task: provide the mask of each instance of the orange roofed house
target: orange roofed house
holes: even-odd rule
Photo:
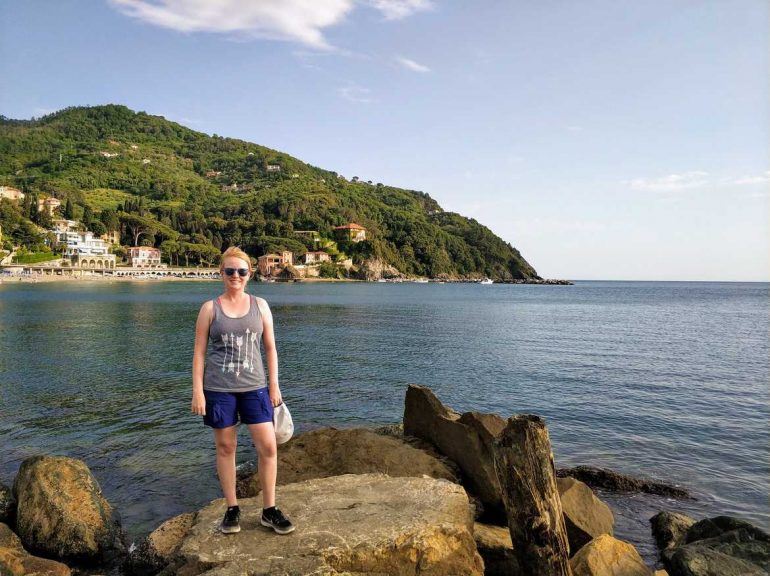
[[[355,223],[347,223],[349,224],[334,227],[335,236],[339,239],[348,240],[354,242],[358,242],[366,240],[366,228]]]
[[[279,254],[271,253],[258,257],[258,268],[260,276],[269,276],[277,274],[284,267],[293,265],[293,253],[290,251],[283,251]]]

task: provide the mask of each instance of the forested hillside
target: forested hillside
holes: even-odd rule
[[[274,150],[240,140],[199,133],[165,119],[116,105],[69,108],[37,120],[21,121],[0,117],[0,184],[21,189],[27,196],[20,206],[9,200],[0,200],[0,221],[5,239],[31,247],[42,240],[38,226],[46,227],[45,216],[35,214],[36,197],[53,196],[62,200],[62,212],[82,221],[97,234],[118,229],[123,246],[138,244],[159,246],[168,260],[181,263],[212,262],[224,247],[238,244],[253,256],[287,248],[299,255],[316,246],[308,237],[294,233],[299,230],[315,230],[324,238],[332,238],[333,227],[353,221],[367,228],[367,240],[356,244],[341,242],[335,248],[360,264],[375,257],[409,275],[488,276],[497,280],[537,278],[536,272],[513,247],[474,220],[445,211],[427,194],[377,183],[352,181]]]

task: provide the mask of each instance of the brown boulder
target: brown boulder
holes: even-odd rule
[[[14,493],[17,503],[17,531],[27,549],[47,555],[81,561],[105,561],[124,549],[119,521],[111,506],[102,495],[99,485],[83,461],[65,457],[36,456],[26,459],[21,465],[14,484]]]
[[[483,562],[478,554],[472,534],[473,520],[467,497],[462,487],[447,481],[428,478],[392,478],[382,474],[359,474],[316,479],[277,487],[277,501],[296,526],[296,530],[289,536],[279,536],[261,526],[259,522],[261,507],[258,498],[241,499],[241,532],[225,536],[216,531],[226,506],[225,500],[217,500],[198,512],[193,526],[179,552],[187,561],[178,573],[239,574],[285,576],[297,574],[362,574],[439,576],[450,575],[482,576]]]
[[[479,496],[491,517],[504,521],[506,517],[499,482],[496,475],[492,455],[492,441],[505,427],[506,421],[498,415],[472,412],[458,414],[442,404],[428,387],[409,385],[406,393],[404,419],[404,434],[417,437],[429,442],[458,465],[468,488]]]
[[[570,559],[570,566],[574,576],[653,576],[653,571],[645,565],[642,559],[636,550],[631,544],[618,540],[607,534],[602,534],[585,545]]]
[[[474,526],[474,538],[479,552],[484,562],[484,576],[524,576],[525,572],[520,570],[513,552],[511,536],[508,528],[476,522]]]
[[[172,518],[164,522],[144,539],[130,556],[129,561],[129,566],[131,574],[154,574],[177,560],[177,554],[182,543],[192,527],[195,519],[195,513],[186,513]]]
[[[36,557],[27,553],[17,535],[13,533],[6,524],[0,522],[0,573],[4,576],[70,576],[71,572],[66,565],[52,560]]]
[[[605,503],[598,499],[587,485],[573,478],[557,478],[557,485],[560,496],[562,507],[571,552],[572,556],[583,546],[596,537],[602,534],[613,535],[614,518],[610,509]]]
[[[278,449],[278,468],[277,485],[284,485],[314,478],[322,478],[347,474],[384,473],[394,477],[417,477],[426,476],[456,481],[456,477],[447,466],[434,457],[396,438],[381,435],[367,429],[347,429],[323,428],[299,435]],[[258,475],[252,471],[238,476],[238,497],[249,497],[257,495],[261,489]]]
[[[688,530],[696,521],[682,513],[663,511],[650,518],[652,533],[660,550],[665,550],[677,547],[684,544],[686,534]]]

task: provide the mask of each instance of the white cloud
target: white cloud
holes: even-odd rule
[[[370,103],[374,101],[370,96],[371,90],[367,88],[352,84],[338,89],[338,92],[342,98],[352,102],[363,103]]]
[[[420,73],[426,73],[431,71],[431,69],[424,65],[420,64],[413,60],[403,57],[397,56],[396,60],[400,65],[409,70]]]
[[[370,4],[384,15],[387,20],[397,20],[405,18],[418,11],[423,11],[431,9],[434,6],[430,0],[370,0]]]
[[[685,189],[699,188],[709,184],[708,173],[701,171],[694,171],[678,174],[672,174],[660,177],[652,178],[639,178],[623,182],[633,189],[658,192],[675,191]]]
[[[755,176],[745,176],[732,180],[730,183],[737,185],[746,185],[761,184],[770,183],[770,171],[766,171],[763,175]]]
[[[353,0],[108,0],[112,5],[125,14],[158,26],[185,32],[207,32],[243,35],[276,40],[295,41],[317,49],[330,49],[329,45],[323,35],[323,29],[341,22],[354,6]]]

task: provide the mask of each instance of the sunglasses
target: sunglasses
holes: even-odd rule
[[[237,273],[241,277],[245,277],[249,274],[249,270],[246,268],[233,268],[227,267],[223,269],[225,273],[228,277],[233,276]]]

